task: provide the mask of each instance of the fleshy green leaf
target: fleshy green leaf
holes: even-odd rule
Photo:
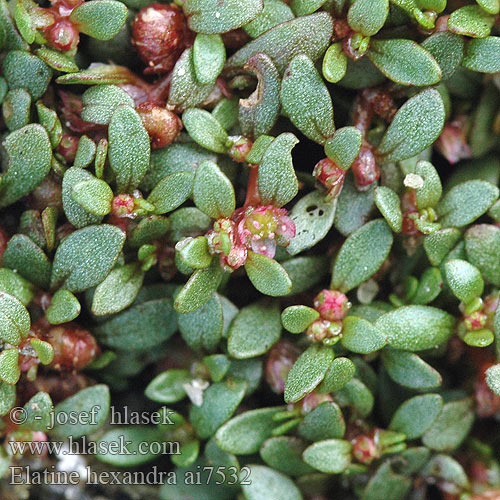
[[[410,306],[404,306],[380,316],[375,322],[375,326],[387,336],[388,344],[395,348],[410,351],[417,351],[434,348],[447,341],[453,332],[454,318],[443,310],[427,306],[415,305]]]
[[[134,101],[127,92],[115,85],[95,85],[86,90],[82,96],[82,100],[83,108],[81,114],[82,119],[89,122],[105,125],[109,124],[113,114],[117,107],[121,105],[126,105],[134,107]]]
[[[154,214],[163,214],[172,211],[184,203],[191,194],[193,187],[194,177],[192,173],[188,172],[177,172],[166,176],[160,180],[146,200],[155,207]]]
[[[148,385],[145,390],[145,395],[150,399],[157,402],[166,404],[175,403],[181,400],[187,395],[183,385],[191,382],[192,378],[188,370],[180,369],[169,369],[156,376]]]
[[[351,126],[338,129],[331,138],[327,139],[325,146],[325,154],[338,166],[344,170],[347,170],[352,164],[358,155],[359,154],[362,142],[362,134],[354,127]]]
[[[0,337],[3,341],[14,345],[18,345],[28,335],[31,324],[30,316],[24,305],[15,297],[4,292],[0,292]]]
[[[351,459],[352,444],[349,441],[337,439],[331,439],[317,442],[309,446],[304,452],[303,457],[305,462],[314,468],[322,472],[330,474],[337,474],[342,472],[350,465]]]
[[[408,100],[398,111],[383,137],[378,149],[378,154],[382,155],[386,161],[396,161],[410,158],[423,151],[437,139],[443,128],[445,117],[445,108],[441,97],[438,91],[434,89],[427,89]]]
[[[215,3],[209,0],[187,0],[184,6],[184,11],[187,16],[190,29],[196,32],[209,34],[216,33],[224,33],[240,27],[255,19],[259,13],[263,10],[263,0],[226,0],[220,3]]]
[[[309,138],[321,144],[325,143],[328,138],[336,131],[333,119],[333,105],[329,92],[311,60],[305,55],[298,55],[292,59],[283,76],[281,91],[281,99],[283,110],[297,128]]]
[[[489,14],[477,5],[466,5],[452,12],[448,20],[448,27],[451,32],[461,35],[464,35],[475,38],[484,38],[488,36],[494,23],[494,17]]]
[[[90,178],[90,179],[79,182],[72,186],[71,191],[71,195],[72,199],[88,212],[98,216],[103,216],[107,214],[111,211],[113,198],[114,196],[112,190],[106,182],[100,179],[94,178]]]
[[[453,259],[448,261],[447,261],[444,267],[447,282],[454,295],[462,302],[466,304],[476,298],[481,296],[484,289],[484,282],[480,272],[476,267],[464,260],[458,259]]]
[[[73,320],[78,317],[81,311],[81,306],[77,298],[72,293],[67,290],[61,289],[56,292],[53,296],[49,307],[46,312],[46,317],[50,324],[62,324]]]
[[[334,354],[332,349],[323,345],[314,344],[301,354],[290,371],[287,378],[285,388],[284,398],[287,403],[294,403],[300,400],[315,389],[323,379],[328,369],[334,358]]]
[[[322,68],[323,77],[330,83],[338,83],[346,75],[348,60],[347,62],[347,57],[343,51],[342,43],[338,42],[331,45],[327,50],[323,59]]]
[[[385,346],[386,342],[385,336],[371,323],[364,319],[353,316],[348,316],[343,321],[343,330],[341,342],[344,347],[350,351],[362,354],[368,354],[378,350]]]
[[[63,287],[72,292],[80,292],[97,285],[104,280],[114,265],[122,249],[125,239],[125,234],[119,228],[105,224],[97,226],[89,226],[71,233],[58,247],[54,258],[51,281],[52,288]]]
[[[468,225],[485,213],[490,207],[499,197],[499,189],[491,183],[481,180],[476,179],[462,183],[452,188],[443,198],[438,205],[437,210],[440,217],[439,221],[443,227],[460,227]]]
[[[392,232],[384,220],[378,219],[366,224],[355,232],[345,241],[338,254],[335,260],[332,277],[331,288],[340,290],[346,292],[354,288],[371,277],[380,267],[387,257],[391,248],[393,240]]]
[[[260,465],[249,465],[249,477],[252,477],[251,481],[243,481],[245,474],[242,470],[240,474],[240,478],[244,495],[247,500],[267,500],[271,498],[274,500],[302,500],[303,497],[300,491],[291,479],[285,475],[268,467]]]
[[[231,356],[238,359],[244,359],[259,356],[267,352],[279,339],[281,335],[281,326],[279,310],[276,303],[271,305],[263,303],[261,304],[257,303],[245,307],[240,310],[231,324],[228,335],[228,351]]]
[[[183,113],[182,120],[184,125],[191,138],[197,143],[205,148],[218,153],[225,153],[228,148],[228,137],[227,133],[220,123],[208,111],[196,108],[190,108]]]
[[[298,181],[293,167],[291,151],[298,141],[294,134],[288,133],[283,133],[276,138],[269,146],[266,150],[261,161],[258,172],[258,187],[260,196],[263,202],[280,207],[292,200],[298,192]]]
[[[394,82],[406,85],[410,85],[423,86],[435,84],[441,79],[442,75],[441,69],[435,59],[429,52],[419,45],[411,40],[405,39],[390,39],[377,41],[373,40],[370,45],[367,55],[375,66],[385,75]]]
[[[247,260],[245,264],[245,269],[250,280],[257,290],[266,295],[274,297],[286,295],[291,292],[292,283],[288,275],[282,266],[276,261],[266,256],[249,251]]]
[[[222,70],[226,57],[226,53],[224,44],[220,35],[216,34],[208,34],[198,33],[193,44],[193,63],[197,78],[202,84],[207,84],[214,83],[216,79]]]
[[[431,426],[440,413],[443,407],[443,400],[441,396],[437,394],[427,394],[413,397],[404,402],[397,410],[393,416],[389,428],[392,430],[404,433],[409,440],[415,439],[423,435]]]
[[[349,25],[354,31],[362,33],[365,36],[373,36],[383,27],[389,12],[389,0],[356,0],[349,9],[347,20]]]
[[[91,2],[84,2],[73,10],[69,17],[70,21],[76,25],[79,31],[83,33],[99,40],[109,40],[116,36],[126,21],[128,13],[126,6],[121,2],[114,0],[95,0]]]
[[[11,385],[15,385],[18,381],[20,377],[19,360],[19,352],[17,348],[12,349],[6,349],[0,352],[0,380],[5,383]],[[0,334],[4,333],[0,331]]]
[[[462,65],[469,70],[484,73],[496,73],[500,71],[500,65],[499,58],[494,56],[500,51],[500,37],[490,36],[486,38],[470,40],[466,45],[465,50],[465,54]]]
[[[234,188],[229,180],[216,164],[209,160],[205,160],[199,165],[195,176],[193,188],[193,199],[196,206],[204,213],[213,218],[217,219],[221,217],[230,217],[235,209],[235,199]]]
[[[402,213],[400,199],[398,195],[390,188],[383,186],[378,186],[375,190],[375,204],[393,231],[399,233],[402,229],[403,214]]]
[[[138,187],[144,175],[149,167],[150,157],[150,143],[149,136],[143,125],[141,118],[133,108],[127,105],[120,105],[114,112],[109,123],[108,133],[109,143],[108,158],[112,169],[116,177],[117,187],[119,192],[128,192]]]
[[[500,264],[498,258],[500,251],[500,229],[494,225],[484,224],[479,224],[471,227],[466,231],[464,236],[467,259],[470,263],[475,266],[480,270],[485,281],[496,286],[500,286]]]
[[[306,330],[310,324],[319,318],[319,314],[316,310],[306,306],[300,305],[295,306],[289,306],[281,313],[281,320],[285,329],[292,333],[298,334]]]

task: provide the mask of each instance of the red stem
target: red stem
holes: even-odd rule
[[[247,190],[246,199],[243,208],[250,206],[256,206],[261,204],[260,196],[258,190],[258,165],[250,168]]]

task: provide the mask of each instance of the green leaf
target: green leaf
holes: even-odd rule
[[[402,404],[393,415],[389,428],[395,431],[400,432],[405,434],[407,439],[412,440],[420,437],[428,430],[439,415],[443,407],[443,400],[441,396],[437,394],[427,394],[416,396],[409,399]]]
[[[106,278],[97,287],[94,293],[92,303],[92,313],[97,316],[116,313],[128,307],[133,302],[143,283],[144,274],[137,263],[131,263],[124,266],[113,269]]]
[[[432,55],[426,50],[415,42],[405,39],[392,39],[388,40],[372,40],[367,55],[373,64],[386,76],[394,82],[405,85],[425,86],[435,84],[441,79],[442,75],[441,69]]]
[[[193,188],[193,199],[196,206],[203,212],[209,216],[216,219],[223,217],[230,217],[235,209],[235,198],[234,189],[230,181],[214,162],[206,160],[199,165],[195,176]]]
[[[500,49],[500,37],[490,36],[485,38],[470,40],[466,45],[465,50],[465,54],[462,65],[469,70],[484,73],[496,73],[500,71],[500,63],[496,55]]]
[[[436,231],[433,233],[426,236],[423,244],[428,258],[432,265],[436,266],[440,264],[442,261],[455,246],[461,238],[461,234],[459,230],[452,228],[447,228]]]
[[[52,75],[52,71],[40,58],[25,51],[15,50],[10,50],[4,57],[2,64],[3,75],[7,81],[10,90],[20,88],[26,89],[31,95],[34,101],[40,98],[46,91]]]
[[[247,481],[243,481],[245,474],[244,470],[240,472],[240,479],[243,492],[246,500],[267,500],[271,498],[274,500],[302,500],[303,497],[300,491],[290,478],[268,467],[260,465],[249,465],[248,468],[250,469],[248,473],[251,480]]]
[[[273,428],[277,425],[273,418],[275,414],[285,409],[282,405],[269,408],[261,408],[244,412],[230,420],[218,429],[215,436],[216,444],[223,450],[238,455],[249,455],[258,452],[263,442],[267,439],[271,437]]]
[[[147,351],[157,346],[172,336],[177,329],[177,320],[171,299],[167,298],[159,298],[139,303],[118,314],[111,319],[101,324],[94,330],[98,337],[100,343],[121,351]]]
[[[205,236],[200,236],[195,238],[189,237],[177,243],[176,248],[180,261],[185,265],[194,269],[203,269],[209,266],[213,258],[213,257],[209,252],[208,241]]]
[[[36,338],[31,338],[30,343],[31,347],[33,348],[41,363],[45,365],[48,365],[52,363],[54,356],[54,348],[50,343]]]
[[[284,399],[288,403],[295,403],[314,390],[323,379],[328,369],[334,358],[334,353],[331,348],[317,344],[313,344],[305,351],[301,355],[297,360],[289,372],[285,387]]]
[[[309,325],[319,318],[319,314],[316,310],[306,306],[300,305],[295,306],[289,306],[281,313],[281,320],[285,329],[292,333],[296,334],[301,333],[307,329]]]
[[[4,160],[6,167],[1,178],[0,207],[10,205],[28,194],[40,184],[49,172],[52,154],[50,141],[46,131],[40,124],[30,124],[7,135],[2,144],[5,153]]]
[[[314,468],[322,472],[330,474],[337,474],[342,472],[351,464],[351,457],[352,445],[349,441],[337,439],[331,439],[317,442],[309,446],[304,452],[303,457],[305,462]]]
[[[444,267],[447,282],[454,295],[462,302],[466,304],[470,302],[476,298],[481,296],[484,290],[484,283],[480,271],[476,267],[464,260],[458,259],[453,259],[446,262]]]
[[[386,342],[385,336],[371,323],[364,319],[353,316],[348,316],[343,321],[343,329],[341,342],[344,347],[350,351],[362,354],[368,354],[378,350],[385,346]]]
[[[460,184],[454,187],[446,194],[437,207],[441,225],[445,227],[460,227],[468,225],[488,211],[489,207],[499,198],[499,189],[490,183],[482,180],[471,180]]]
[[[493,393],[500,396],[500,364],[497,364],[490,367],[486,370],[486,382]]]
[[[466,231],[464,236],[467,259],[471,264],[480,270],[485,281],[496,286],[500,286],[500,266],[498,260],[498,256],[500,252],[500,229],[494,225],[484,224],[479,224],[471,227]]]
[[[414,305],[409,306],[405,306],[384,314],[376,320],[375,326],[387,336],[388,344],[395,348],[410,351],[417,351],[434,348],[447,341],[453,332],[454,318],[450,315],[442,310],[428,306]]]
[[[222,424],[226,422],[232,415],[244,397],[246,386],[247,385],[245,381],[234,379],[229,379],[223,382],[216,383],[208,387],[203,393],[203,402],[201,406],[191,406],[189,417],[190,422],[193,426],[200,438],[206,439],[212,436]]]
[[[0,292],[0,339],[10,344],[19,345],[24,338],[28,335],[31,325],[30,316],[24,305],[16,298],[4,292]]]
[[[267,352],[279,339],[281,335],[281,326],[279,310],[277,304],[255,303],[241,309],[233,320],[230,327],[228,335],[228,351],[231,356],[238,359],[244,359],[259,356]]]
[[[46,317],[50,324],[62,324],[73,320],[78,317],[81,311],[81,306],[77,298],[72,293],[67,290],[61,289],[56,292],[53,296],[49,307],[46,312]]]
[[[283,76],[281,91],[281,99],[283,110],[297,128],[309,138],[316,142],[323,144],[336,131],[333,119],[333,105],[329,92],[311,60],[305,55],[298,55],[292,59]]]
[[[231,361],[229,357],[223,354],[215,354],[206,356],[202,359],[205,366],[206,366],[211,378],[213,382],[220,382],[224,378],[228,371],[231,365]],[[224,308],[223,313],[224,315]]]
[[[4,292],[17,298],[23,305],[27,306],[35,296],[35,289],[34,285],[24,278],[18,273],[10,269],[4,268],[0,268],[0,291]]]
[[[196,32],[209,34],[216,33],[224,33],[240,27],[255,19],[259,13],[263,10],[263,0],[226,0],[221,3],[215,3],[209,0],[187,0],[183,7],[185,13],[188,17],[188,21],[190,29]]]
[[[193,44],[193,63],[197,79],[203,84],[213,84],[222,70],[226,57],[226,53],[224,44],[220,35],[216,34],[208,34],[198,33]]]
[[[434,422],[430,429],[425,433],[422,439],[424,445],[434,450],[441,451],[451,451],[457,448],[462,442],[468,434],[474,420],[474,413],[470,398],[446,403],[443,408],[439,416]]]
[[[417,206],[420,210],[431,207],[435,207],[441,198],[442,191],[442,187],[439,175],[433,165],[426,161],[422,160],[416,163],[415,174],[419,176],[423,179],[423,183],[422,187],[416,189],[416,196]]]
[[[16,234],[10,238],[2,257],[2,265],[18,273],[23,277],[34,284],[42,288],[47,288],[50,282],[51,268],[50,262],[42,249],[35,244],[29,237],[21,234]]]
[[[325,153],[338,166],[344,170],[348,170],[358,155],[359,154],[362,142],[362,135],[355,127],[347,126],[336,131],[333,136],[328,139],[325,144]]]
[[[328,265],[326,256],[320,256],[307,256],[290,259],[285,261],[282,265],[292,281],[292,289],[290,293],[292,295],[306,291],[321,281],[328,271]]]
[[[156,402],[167,404],[175,403],[181,400],[187,395],[184,386],[182,385],[191,383],[192,377],[188,370],[180,369],[169,369],[156,376],[147,386],[145,390],[145,396]]]
[[[401,385],[407,388],[425,391],[439,387],[443,381],[438,371],[433,368],[424,361],[418,355],[408,352],[389,349],[382,352],[382,358],[384,366],[392,380]]]
[[[268,134],[278,119],[281,107],[280,98],[281,83],[279,74],[272,60],[266,54],[260,53],[251,57],[244,67],[248,71],[252,71],[257,77],[257,85],[254,92],[246,99],[239,99],[239,120],[242,132],[245,136],[258,139],[264,134]],[[247,155],[247,161],[254,163],[261,163],[251,161],[250,155]]]
[[[108,387],[104,383],[83,389],[61,402],[55,407],[54,414],[56,424],[51,432],[57,437],[64,438],[71,436],[76,439],[95,431],[107,422],[110,406],[110,395]],[[83,418],[76,422],[70,420],[72,419],[64,418],[71,412],[77,412],[74,414],[83,414],[83,412],[88,412],[88,421],[84,423]]]
[[[499,0],[477,0],[477,3],[480,5],[482,9],[491,14],[498,14],[500,10],[500,4]]]
[[[340,390],[353,378],[356,368],[353,362],[349,358],[339,357],[334,359],[327,371],[323,380],[318,388],[318,392],[322,394],[326,394]]]
[[[122,105],[117,107],[112,116],[108,127],[109,149],[108,156],[111,168],[115,174],[116,178],[117,186],[119,192],[128,192],[138,187],[144,175],[149,168],[150,156],[150,143],[149,136],[143,125],[141,118],[131,106],[126,105]]]
[[[225,153],[228,149],[228,137],[227,133],[220,123],[214,118],[212,114],[205,110],[196,108],[190,108],[183,113],[182,117],[182,121],[187,131],[192,139],[201,146],[217,153]]]
[[[212,263],[208,268],[195,271],[175,299],[174,306],[177,312],[184,314],[195,311],[209,301],[215,291],[218,287],[222,279],[224,273],[221,267],[218,259],[213,259]]]
[[[121,2],[113,0],[96,0],[81,4],[72,11],[69,17],[70,21],[76,25],[79,31],[83,33],[99,40],[109,40],[116,36],[126,21],[128,13],[126,6]]]
[[[399,474],[391,466],[391,460],[385,460],[378,468],[366,486],[363,492],[362,500],[403,500],[407,497],[412,487],[412,481],[410,477]]]
[[[134,425],[130,425],[125,427],[117,428],[107,431],[96,443],[96,448],[101,452],[96,454],[96,458],[100,461],[114,466],[127,468],[147,463],[161,456],[162,451],[161,447],[156,446],[152,446],[153,443],[164,442],[164,434],[161,428]],[[122,442],[128,442],[127,449],[130,454],[117,454],[115,450],[119,450]],[[175,453],[177,447],[175,446],[167,450],[169,454]]]
[[[376,34],[383,26],[387,18],[389,11],[389,0],[356,0],[349,9],[347,19],[349,25],[354,31],[359,32],[368,37]]]
[[[460,35],[464,35],[475,38],[484,38],[488,36],[494,23],[494,17],[489,14],[477,5],[467,5],[452,12],[448,20],[448,29],[452,32]]]
[[[314,62],[322,55],[329,45],[330,39],[333,33],[333,19],[326,11],[308,16],[300,17],[277,25],[246,45],[235,53],[227,62],[228,67],[243,67],[250,58],[259,53],[264,53],[271,58],[280,74],[284,72],[289,63],[296,55],[303,54]]]
[[[375,203],[377,207],[390,227],[395,232],[400,233],[402,229],[403,214],[402,213],[400,199],[398,195],[390,188],[383,186],[377,186],[375,189]]]
[[[155,207],[154,214],[163,214],[174,210],[187,200],[191,194],[193,189],[194,175],[189,172],[177,172],[166,176],[158,182],[146,200]]]
[[[53,407],[52,401],[49,395],[45,392],[37,392],[24,406],[25,412],[23,416],[26,419],[22,426],[23,428],[35,431],[46,431],[50,429],[52,416],[51,415]]]
[[[445,108],[441,97],[438,91],[434,89],[426,89],[408,100],[398,111],[383,137],[378,149],[378,154],[383,156],[385,161],[398,161],[413,157],[423,151],[439,137],[445,121]]]
[[[435,33],[424,40],[421,45],[425,49],[433,56],[441,68],[443,81],[451,78],[460,65],[464,54],[464,41],[463,37],[447,31]]]
[[[312,13],[318,10],[318,9],[327,2],[324,0],[291,0],[290,4],[293,10],[294,14],[298,17],[307,15]]]
[[[96,146],[95,142],[91,139],[84,135],[79,138],[78,147],[73,165],[74,167],[85,168],[89,166],[93,160],[95,156],[96,150]]]
[[[199,351],[203,349],[210,351],[214,351],[222,338],[223,328],[223,312],[221,302],[217,294],[213,294],[210,300],[199,308],[192,312],[178,315],[178,319],[179,329],[183,338],[189,347],[194,350]]]
[[[26,125],[30,122],[31,114],[31,96],[25,89],[13,89],[7,93],[3,101],[2,106],[3,117],[6,125],[9,130],[12,131],[19,129]]]
[[[35,54],[50,67],[58,71],[66,73],[70,73],[77,72],[79,69],[78,65],[74,62],[72,58],[63,53],[43,47],[35,50]]]
[[[262,202],[268,204],[279,207],[283,206],[294,198],[298,191],[298,181],[293,167],[291,151],[295,145],[299,142],[295,135],[290,133],[283,133],[278,136],[269,146],[266,150],[261,161],[258,172],[258,189]]]
[[[4,350],[0,352],[0,380],[5,383],[10,385],[14,385],[18,382],[20,377],[19,360],[19,352],[17,348],[10,348]],[[4,335],[5,327],[2,327],[0,331],[0,335]],[[0,307],[2,307],[3,302],[4,301],[0,302]],[[7,329],[9,326],[7,324]],[[1,301],[1,295],[0,298]]]
[[[62,138],[63,133],[61,121],[58,117],[57,113],[53,110],[47,107],[39,100],[36,104],[37,113],[39,118],[40,123],[46,130],[49,136],[52,148],[56,148],[59,144]]]
[[[134,102],[130,95],[119,87],[115,85],[95,85],[86,90],[82,96],[82,100],[83,108],[81,114],[81,118],[86,121],[98,124],[105,125],[109,124],[113,114],[119,105],[127,105],[134,108]]]
[[[214,83],[203,85],[197,79],[193,61],[192,48],[189,48],[184,51],[173,69],[169,95],[168,104],[174,106],[180,110],[199,105],[208,97],[214,87]]]
[[[291,292],[292,283],[288,275],[282,266],[276,261],[266,256],[249,251],[245,267],[248,277],[257,290],[266,295],[274,297],[286,295]]]
[[[104,224],[97,226],[91,226],[75,231],[65,238],[56,250],[52,269],[51,288],[63,287],[72,292],[80,292],[97,285],[104,280],[111,270],[119,256],[125,241],[125,234],[118,228],[111,225]]]
[[[299,434],[306,439],[312,441],[319,441],[327,439],[335,439],[343,437],[345,433],[346,427],[343,415],[339,406],[335,403],[331,401],[325,401],[305,415],[298,429]]]
[[[256,38],[275,26],[283,22],[292,20],[295,16],[291,8],[286,4],[280,0],[264,0],[264,8],[254,20],[244,26],[243,29],[251,38]]]
[[[347,406],[351,407],[351,411],[358,417],[363,418],[367,417],[373,410],[375,400],[373,395],[369,388],[360,380],[357,378],[353,378],[345,384],[343,388],[336,392],[335,396],[337,403],[341,406]]]
[[[295,476],[300,476],[315,471],[302,460],[302,454],[305,448],[305,444],[299,438],[284,436],[270,438],[264,442],[260,450],[260,455],[263,461],[270,467],[288,475]]]
[[[99,224],[104,216],[91,213],[73,199],[73,191],[74,187],[87,181],[92,181],[97,180],[91,173],[81,168],[71,167],[64,174],[62,185],[62,203],[65,215],[70,223],[77,228],[81,228],[93,224]]]
[[[378,219],[366,224],[349,236],[342,246],[335,260],[332,277],[331,286],[332,289],[338,289],[343,292],[347,292],[368,279],[379,269],[387,257],[391,248],[393,240],[392,232],[384,220]]]
[[[15,386],[7,384],[3,382],[0,382],[0,416],[5,416],[14,405],[16,401],[16,390]]]
[[[414,304],[424,305],[429,303],[436,299],[443,287],[443,280],[439,268],[435,267],[429,267],[422,275],[415,293],[411,298],[411,302]]]
[[[324,78],[331,83],[336,83],[343,79],[346,74],[348,61],[342,47],[342,43],[338,42],[331,45],[330,46],[325,53],[322,65],[322,73]]]
[[[94,178],[90,178],[87,180],[81,181],[73,185],[71,189],[71,196],[73,200],[79,204],[82,208],[88,212],[98,216],[103,216],[111,212],[114,195],[112,190],[106,182],[100,179]]]

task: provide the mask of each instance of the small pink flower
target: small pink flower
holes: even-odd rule
[[[316,164],[313,171],[313,175],[317,180],[327,191],[327,199],[331,200],[337,198],[340,194],[342,190],[346,174],[346,172],[335,164],[330,158],[324,158]]]
[[[343,319],[347,313],[351,305],[345,294],[335,290],[324,289],[318,294],[314,300],[314,307],[320,314],[323,319],[330,321],[339,321]]]

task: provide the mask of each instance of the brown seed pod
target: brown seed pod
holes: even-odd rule
[[[182,123],[179,117],[174,113],[163,107],[157,106],[150,102],[145,102],[136,108],[150,137],[151,145],[153,149],[157,149],[165,147],[171,144],[178,136],[182,128]]]
[[[164,74],[171,70],[184,49],[192,44],[194,35],[187,26],[186,18],[180,8],[173,4],[168,5],[155,3],[141,9],[136,16],[132,24],[132,43],[136,46],[139,56],[148,66],[144,71],[145,74]]]

